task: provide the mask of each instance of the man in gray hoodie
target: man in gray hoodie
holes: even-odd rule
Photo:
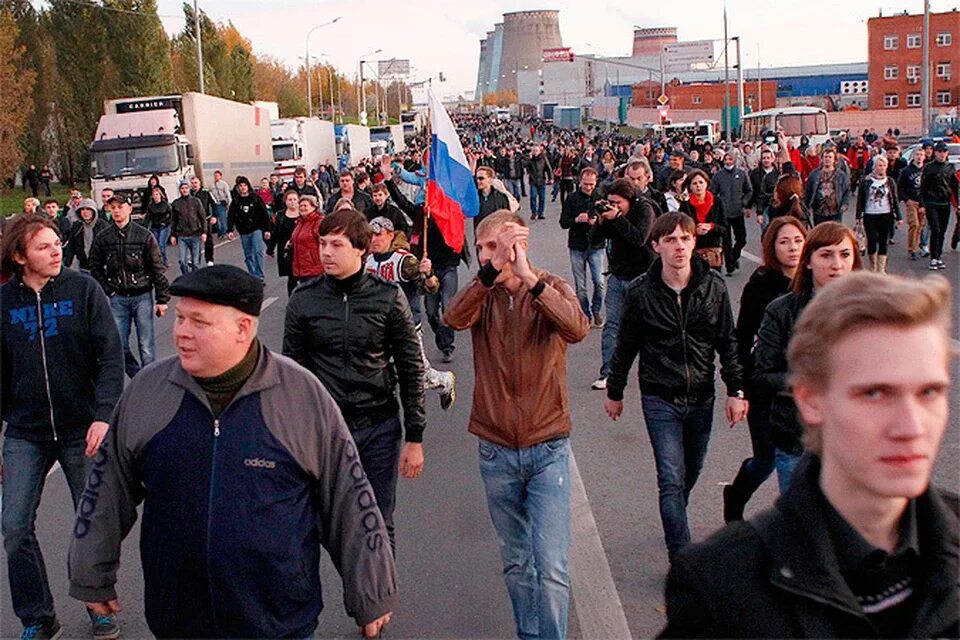
[[[741,252],[746,243],[745,210],[750,202],[753,192],[751,182],[746,171],[736,166],[737,158],[734,153],[725,153],[723,161],[723,169],[715,173],[711,180],[710,191],[721,200],[726,221],[723,243],[723,250],[725,255],[726,273],[729,277],[738,269]]]

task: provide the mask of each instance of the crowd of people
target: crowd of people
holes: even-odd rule
[[[378,635],[397,607],[395,515],[398,477],[417,478],[425,466],[426,391],[435,390],[444,411],[456,401],[456,376],[433,368],[423,348],[425,314],[443,363],[454,361],[457,331],[471,331],[475,380],[468,430],[478,438],[478,463],[519,638],[566,638],[570,588],[570,415],[566,376],[566,348],[601,330],[595,390],[604,391],[603,411],[615,421],[623,418],[629,372],[636,363],[643,418],[653,452],[668,561],[666,637],[958,635],[957,496],[927,485],[948,416],[950,288],[941,277],[913,281],[886,274],[889,249],[905,217],[909,258],[930,257],[929,270],[941,271],[951,211],[957,207],[958,178],[943,142],[925,141],[907,166],[893,137],[794,146],[780,131],[775,146],[631,136],[598,128],[562,129],[535,118],[507,122],[475,114],[454,116],[480,199],[471,246],[452,247],[426,206],[427,140],[419,136],[401,157],[384,156],[338,172],[331,167],[298,168],[288,184],[274,175],[226,183],[218,170],[208,188],[194,176],[171,202],[155,176],[141,192],[138,222],[129,196],[104,190],[105,211],[75,190],[61,213],[57,201],[32,202],[3,228],[3,336],[3,534],[14,606],[28,639],[56,638],[61,633],[33,525],[47,470],[59,460],[78,511],[69,554],[70,594],[86,604],[95,639],[119,638],[116,578],[121,546],[144,503],[141,543],[147,624],[156,636],[306,637],[314,632],[321,607],[318,561],[321,545],[330,553],[342,577],[346,608],[367,638]],[[717,360],[726,422],[747,422],[753,451],[723,489],[724,530],[703,544],[692,544],[686,511],[706,455],[718,399]],[[574,286],[530,262],[531,229],[545,222],[548,191],[566,235]],[[273,353],[257,338],[268,256],[287,285],[282,354]],[[750,218],[759,223],[762,254],[735,311],[725,277],[740,271]],[[175,296],[174,356],[155,363],[153,318],[163,316]],[[758,519],[742,522],[747,501],[775,470],[782,498]],[[214,239],[240,235],[245,269],[215,262]],[[178,247],[180,276],[168,282],[170,245]],[[463,287],[457,270],[465,263],[477,272]]]

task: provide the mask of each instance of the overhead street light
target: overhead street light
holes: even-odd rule
[[[366,53],[360,56],[358,60],[359,79],[358,110],[358,122],[362,123],[362,115],[365,110],[364,82],[363,73],[363,66],[364,58],[368,56],[378,54],[382,52],[382,48],[378,48],[377,50]]]
[[[306,36],[305,41],[306,56],[305,61],[306,68],[308,103],[308,116],[312,116],[312,96],[311,73],[310,64],[309,41],[310,36],[316,31],[324,27],[332,25],[341,20],[339,16],[330,21],[316,26],[315,26],[309,30]]]

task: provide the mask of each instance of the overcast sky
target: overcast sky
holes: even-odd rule
[[[292,68],[301,64],[305,51],[305,37],[310,28],[341,16],[339,23],[317,30],[310,38],[311,57],[324,53],[339,70],[356,72],[358,59],[408,58],[415,68],[414,79],[443,72],[448,80],[442,93],[449,95],[474,90],[479,56],[479,42],[505,12],[533,9],[559,9],[562,39],[576,53],[630,55],[633,26],[677,26],[680,40],[723,38],[721,0],[647,0],[641,1],[573,0],[482,0],[477,2],[444,0],[402,0],[398,2],[351,2],[344,0],[199,0],[199,6],[215,20],[231,20],[252,43],[256,52],[272,54]],[[729,34],[742,36],[744,66],[756,67],[758,59],[763,67],[867,61],[866,18],[900,12],[922,13],[923,0],[853,0],[842,2],[835,0],[727,0]],[[175,33],[183,28],[182,0],[157,0],[160,15],[168,32]],[[960,5],[960,0],[931,0],[932,11],[948,11]],[[382,54],[365,55],[379,48]]]

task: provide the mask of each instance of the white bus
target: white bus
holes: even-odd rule
[[[700,120],[695,122],[672,123],[662,126],[663,135],[670,138],[677,136],[688,135],[692,138],[695,143],[702,143],[709,142],[714,145],[720,141],[721,137],[720,125],[719,121],[711,120]]]
[[[765,132],[782,129],[787,139],[791,141],[795,147],[799,145],[801,135],[807,136],[811,145],[822,144],[829,139],[829,126],[827,112],[821,108],[808,106],[769,109],[744,115],[741,124],[741,138],[756,145],[763,144]]]

